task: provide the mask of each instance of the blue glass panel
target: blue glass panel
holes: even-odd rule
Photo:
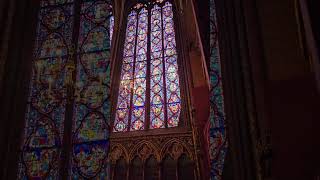
[[[221,180],[224,164],[225,156],[228,146],[225,129],[226,126],[225,123],[224,100],[223,93],[221,73],[221,68],[219,48],[218,35],[218,28],[216,18],[216,13],[215,0],[210,0],[210,64],[209,71],[211,87],[210,94],[210,133],[209,137],[210,141],[210,146],[209,150],[211,165],[211,180]]]
[[[71,153],[70,171],[69,173],[70,179],[86,179],[90,178],[97,179],[108,179],[108,170],[107,157],[109,145],[110,102],[110,55],[111,41],[110,34],[112,34],[113,24],[109,23],[112,21],[112,7],[109,1],[93,0],[84,0],[81,4],[79,37],[78,38],[76,88],[75,93],[76,95],[73,116],[73,149]]]
[[[67,1],[49,0],[47,1],[41,1],[41,6],[38,17],[38,25],[34,51],[33,66],[26,113],[25,118],[25,129],[23,135],[23,140],[21,148],[18,179],[58,179],[59,175],[59,163],[64,127],[66,100],[66,90],[64,86],[64,78],[66,74],[65,67],[69,54],[73,30],[73,5],[71,0]]]

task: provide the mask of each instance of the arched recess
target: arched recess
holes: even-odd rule
[[[129,154],[129,156],[130,160],[134,158],[137,154],[142,160],[144,163],[149,157],[149,156],[153,155],[157,160],[159,162],[161,161],[161,157],[158,148],[153,143],[146,141],[142,141],[133,147]]]
[[[140,157],[136,156],[131,162],[130,167],[129,176],[129,180],[139,180],[143,179],[143,172],[144,174],[143,167],[143,163]]]
[[[161,180],[176,180],[177,178],[177,164],[175,160],[169,155],[168,155],[163,159],[162,163],[161,176]]]
[[[178,180],[194,180],[195,178],[195,168],[194,164],[195,164],[189,157],[184,154],[182,154],[178,160],[178,164],[177,168],[178,174]]]
[[[167,142],[162,148],[160,154],[161,159],[163,159],[167,156],[165,155],[169,155],[175,160],[177,160],[183,153],[187,155],[191,160],[194,160],[195,157],[194,157],[192,152],[190,148],[184,143],[175,138],[173,138]]]
[[[122,157],[118,160],[117,161],[115,167],[113,178],[113,180],[122,180],[127,179],[127,169],[128,167],[126,162],[124,158]]]
[[[113,145],[111,150],[110,151],[109,155],[109,159],[111,163],[111,164],[115,164],[117,161],[118,160],[122,157],[126,160],[127,163],[129,163],[129,155],[126,149],[120,144],[117,144]]]
[[[159,166],[157,161],[155,157],[153,155],[151,156],[146,160],[144,170],[144,180],[158,180],[159,178]]]
[[[109,171],[111,179],[115,180],[118,176],[120,170],[121,171],[122,168],[123,167],[118,165],[119,160],[122,160],[122,158],[125,162],[125,164],[129,164],[128,158],[128,154],[125,148],[120,144],[117,144],[112,147],[109,153],[109,157],[108,157],[110,164],[110,171]],[[126,174],[127,169],[124,169],[124,170]],[[116,169],[119,168],[121,169]]]

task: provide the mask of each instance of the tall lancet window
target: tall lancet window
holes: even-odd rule
[[[26,106],[25,125],[20,151],[19,172],[17,179],[108,179],[107,159],[109,139],[110,90],[110,59],[111,39],[113,27],[112,4],[110,0],[40,0],[40,9],[38,15],[32,71],[29,89],[28,101]]]
[[[163,0],[159,0],[146,3],[139,3],[132,7],[127,17],[127,21],[125,39],[123,50],[120,80],[113,131],[118,132],[177,127],[178,127],[181,110],[181,100],[178,70],[178,58],[174,26],[174,16],[172,2]]]

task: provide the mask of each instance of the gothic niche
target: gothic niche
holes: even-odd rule
[[[130,140],[132,138],[122,139],[111,139],[111,151],[109,155],[111,166],[111,179],[113,180],[125,178],[121,180],[157,180],[162,179],[175,180],[182,179],[191,180],[196,179],[195,174],[195,163],[193,159],[194,156],[193,151],[193,146],[187,144],[190,137],[179,138],[183,140],[183,142],[175,138],[164,137],[158,134],[158,137],[147,140],[136,137],[134,141]],[[141,142],[136,144],[135,142]]]

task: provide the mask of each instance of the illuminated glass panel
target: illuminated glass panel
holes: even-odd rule
[[[109,137],[109,132],[110,94],[110,51],[111,41],[110,35],[112,34],[113,26],[112,9],[111,4],[105,1],[84,0],[81,4],[80,20],[80,24],[78,40],[77,56],[76,97],[73,110],[73,144],[71,166],[69,174],[71,179],[86,179],[90,178],[99,179],[107,179],[108,175],[107,160]]]
[[[169,2],[158,1],[151,4],[136,4],[128,16],[125,42],[123,53],[123,62],[121,72],[118,99],[113,132],[121,132],[137,130],[142,130],[148,128],[153,129],[171,127],[177,127],[179,123],[181,108],[180,86],[179,81],[176,45],[173,16],[172,4]],[[145,127],[146,122],[150,122],[149,127]],[[152,22],[148,28],[148,21]],[[150,48],[148,50],[148,44],[150,44]],[[147,100],[149,94],[150,101]],[[152,6],[150,9],[146,6]],[[150,82],[148,88],[147,87],[148,82]]]
[[[110,23],[109,21],[110,25],[109,29],[110,39],[110,46],[112,41],[113,36],[114,26],[114,16],[111,16],[110,19]]]
[[[138,17],[138,25],[137,32],[136,49],[135,56],[140,58],[135,58],[134,69],[133,90],[133,94],[131,108],[131,125],[130,130],[144,130],[145,114],[146,86],[146,75],[147,65],[146,58],[142,58],[147,56],[147,43],[148,39],[147,35],[148,23],[148,11],[144,8],[140,10]]]
[[[134,58],[136,38],[137,20],[137,13],[133,10],[128,16],[126,36],[124,47],[123,62],[121,73],[121,79],[119,87],[118,98],[116,113],[116,120],[114,123],[114,131],[119,132],[123,132],[127,130],[129,121],[129,111],[130,107],[131,97],[133,86],[133,66],[135,58]]]
[[[163,36],[164,48],[164,63],[165,75],[164,73],[166,88],[166,96],[167,100],[166,104],[167,112],[167,116],[168,122],[167,120],[168,127],[174,127],[178,126],[180,115],[181,107],[180,88],[178,74],[177,54],[176,49],[175,33],[174,28],[173,15],[172,6],[170,2],[166,2],[164,7],[162,9]]]
[[[41,7],[39,11],[36,41],[34,52],[32,75],[29,91],[26,115],[25,116],[25,126],[21,148],[18,179],[58,179],[59,175],[59,163],[61,152],[63,136],[65,116],[66,96],[66,90],[64,86],[65,67],[67,59],[69,58],[69,50],[72,42],[73,24],[73,5],[72,0],[58,1],[51,0],[49,1],[41,1]]]
[[[163,31],[162,24],[162,20],[161,16],[162,12],[162,8],[156,4],[151,11],[151,30],[152,28],[151,35],[151,68],[150,83],[151,87],[150,98],[150,129],[161,128],[165,128],[165,118],[164,114],[165,108],[164,101],[165,103],[164,97],[165,89],[163,75],[163,65],[164,67],[163,58],[163,46],[162,29]]]

